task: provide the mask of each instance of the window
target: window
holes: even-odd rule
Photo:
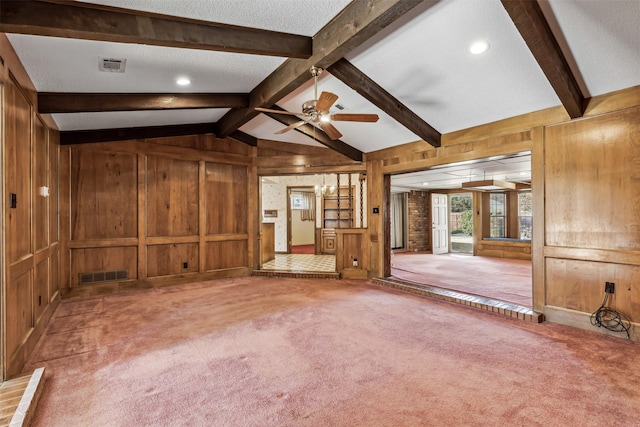
[[[291,196],[291,209],[294,210],[300,210],[305,209],[307,208],[303,194],[299,193],[292,193]]]
[[[490,237],[495,238],[502,238],[506,237],[506,198],[504,193],[490,193]]]
[[[518,194],[518,212],[519,234],[519,238],[525,240],[531,240],[532,236],[532,196],[531,192],[522,192]]]

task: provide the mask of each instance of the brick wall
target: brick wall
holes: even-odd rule
[[[426,191],[410,191],[408,197],[408,250],[413,252],[418,251],[431,251],[431,227],[430,204],[430,193]]]

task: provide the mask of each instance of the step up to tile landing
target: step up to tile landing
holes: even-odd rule
[[[267,277],[295,278],[320,279],[325,279],[336,280],[340,279],[340,274],[336,272],[324,272],[312,271],[308,272],[304,271],[292,271],[270,270],[255,270],[252,272],[252,276]]]
[[[468,306],[509,317],[534,323],[541,323],[543,320],[543,315],[532,310],[532,309],[512,303],[444,289],[435,287],[407,282],[393,279],[379,279],[377,278],[372,281],[379,285],[433,298]]]
[[[3,382],[0,386],[0,427],[8,426],[12,427],[29,426],[44,386],[44,368],[38,368],[31,374],[22,376]]]

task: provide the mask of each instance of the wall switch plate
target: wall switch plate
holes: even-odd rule
[[[374,207],[373,210],[373,214],[379,214],[379,207]]]

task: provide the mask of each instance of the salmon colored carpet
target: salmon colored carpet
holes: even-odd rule
[[[299,245],[291,246],[291,253],[294,254],[314,254],[315,252],[315,246],[314,244],[310,244],[308,245]]]
[[[445,254],[437,255],[422,253],[401,252],[393,254],[392,261],[392,277],[403,280],[486,297],[513,303],[527,307],[532,307],[532,272],[531,261],[499,258],[452,254]]]
[[[640,344],[550,323],[532,324],[376,286],[366,281],[263,278],[249,277],[198,283],[107,296],[62,300],[25,369],[46,366],[46,387],[35,414],[33,426],[516,426],[637,426],[640,422]]]

